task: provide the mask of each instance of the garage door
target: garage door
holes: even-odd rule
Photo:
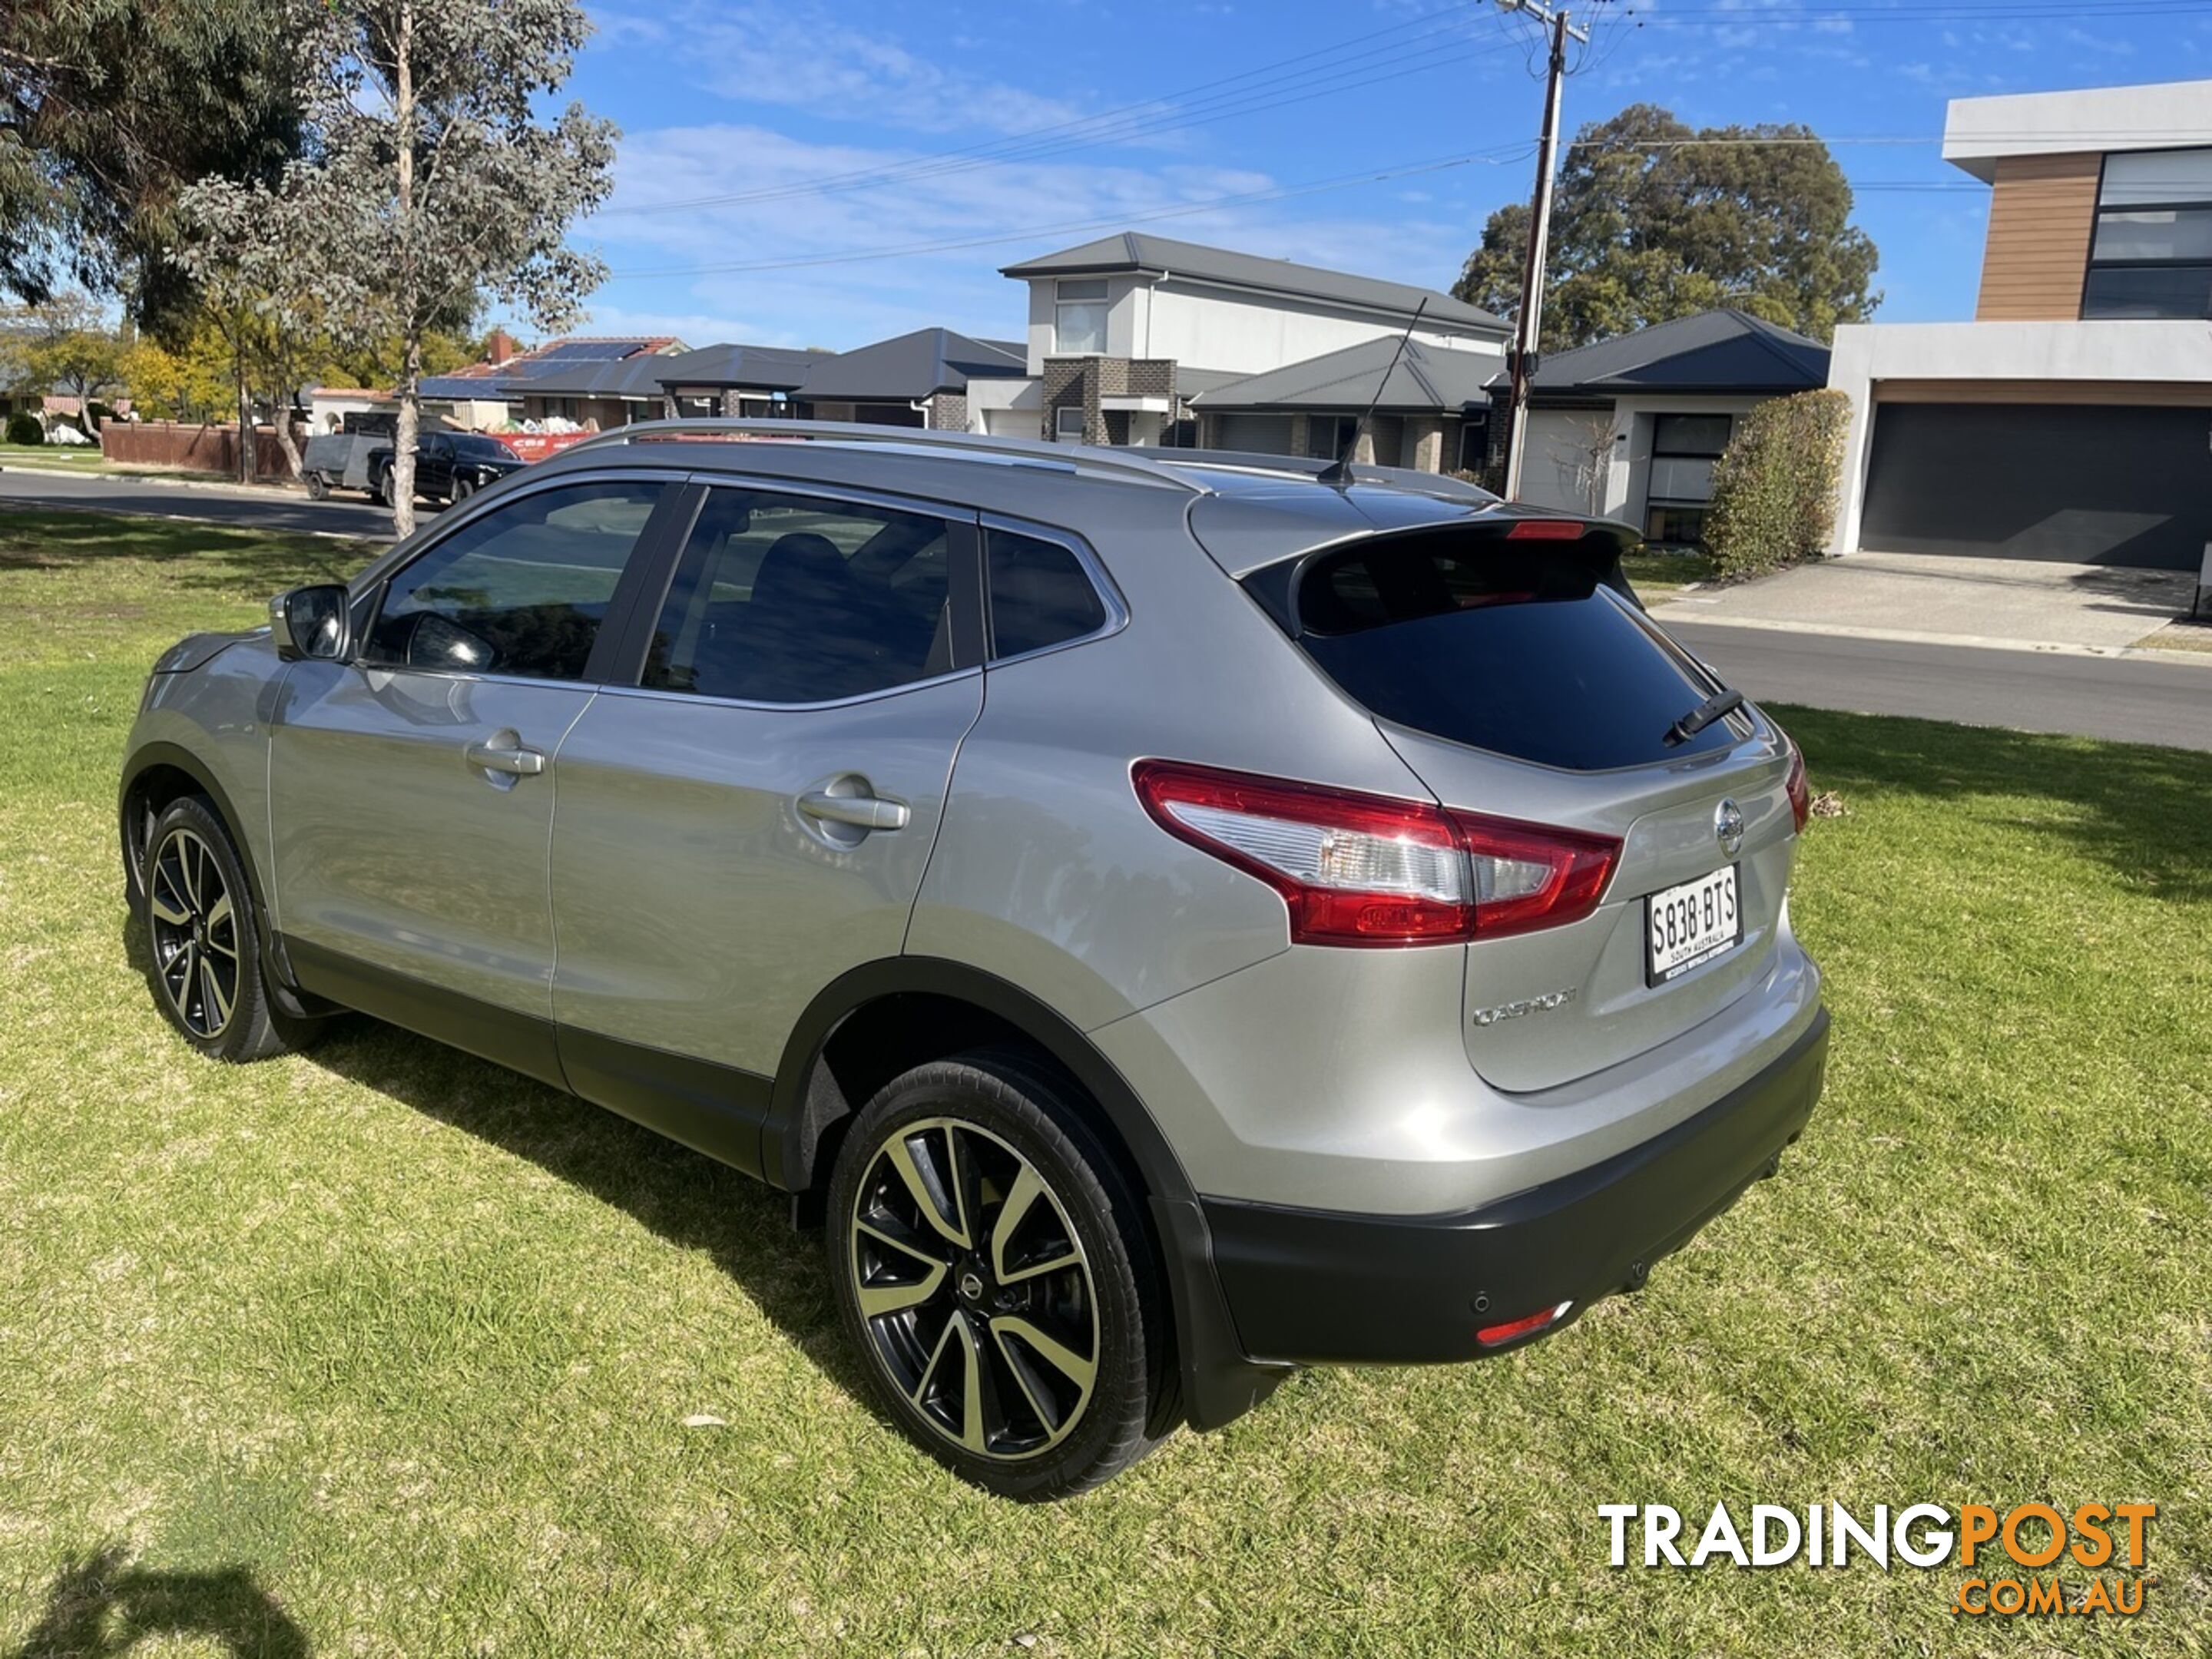
[[[1882,404],[1877,410],[1860,541],[1869,550],[2039,559],[2197,570],[2212,536],[2212,409],[2027,405]]]
[[[1292,452],[1291,417],[1288,416],[1232,411],[1220,416],[1218,448],[1267,454],[1287,455]]]

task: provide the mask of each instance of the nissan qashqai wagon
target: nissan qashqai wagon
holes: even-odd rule
[[[1787,888],[1808,803],[1803,763],[1785,734],[1648,619],[1620,573],[1621,526],[1516,507],[1437,476],[1192,451],[1143,453],[830,424],[636,426],[577,446],[457,506],[352,580],[280,596],[264,629],[185,639],[156,663],[130,742],[120,794],[124,860],[156,1003],[191,1045],[226,1061],[280,1053],[338,1010],[361,1011],[574,1092],[782,1188],[823,1235],[841,1315],[890,1419],[961,1474],[1000,1494],[1056,1498],[1104,1480],[1177,1425],[1222,1425],[1303,1364],[1460,1361],[1513,1351],[1628,1287],[1775,1164],[1815,1104],[1827,1038],[1818,974],[1791,934]]]

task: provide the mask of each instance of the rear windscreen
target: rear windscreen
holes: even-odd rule
[[[1363,543],[1249,578],[1256,597],[1293,630],[1302,648],[1350,696],[1382,720],[1486,750],[1557,768],[1589,771],[1636,765],[1728,746],[1746,729],[1734,720],[1717,722],[1685,741],[1670,741],[1670,727],[1719,689],[1687,657],[1663,639],[1626,597],[1607,584],[1617,556],[1610,542],[1511,542],[1498,534],[1458,532]]]

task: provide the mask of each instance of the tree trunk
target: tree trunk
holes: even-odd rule
[[[241,483],[251,484],[254,478],[254,434],[252,418],[251,398],[241,359],[236,378],[238,425],[238,458],[239,477]]]
[[[403,538],[411,534],[415,526],[414,508],[415,453],[420,428],[421,309],[414,258],[417,239],[413,221],[415,111],[411,58],[413,28],[412,3],[404,0],[398,13],[395,45],[396,222],[400,234],[398,284],[403,318],[403,364],[392,477],[394,535]]]
[[[290,478],[295,482],[303,476],[302,456],[293,429],[292,410],[281,402],[281,394],[271,394],[274,433]]]

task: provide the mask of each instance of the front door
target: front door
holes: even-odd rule
[[[894,506],[800,495],[785,489],[709,489],[674,571],[637,686],[601,692],[562,744],[560,811],[553,827],[552,890],[561,948],[553,998],[565,1071],[576,1091],[744,1166],[758,1167],[749,1135],[789,1033],[813,995],[850,967],[897,955],[937,830],[957,748],[982,706],[973,522]]]
[[[550,1024],[554,941],[546,880],[560,744],[592,699],[594,650],[630,559],[668,485],[633,477],[569,483],[525,494],[458,528],[389,577],[353,662],[300,662],[286,679],[272,724],[270,790],[276,910],[294,969],[305,987],[539,1075],[557,1079]]]

